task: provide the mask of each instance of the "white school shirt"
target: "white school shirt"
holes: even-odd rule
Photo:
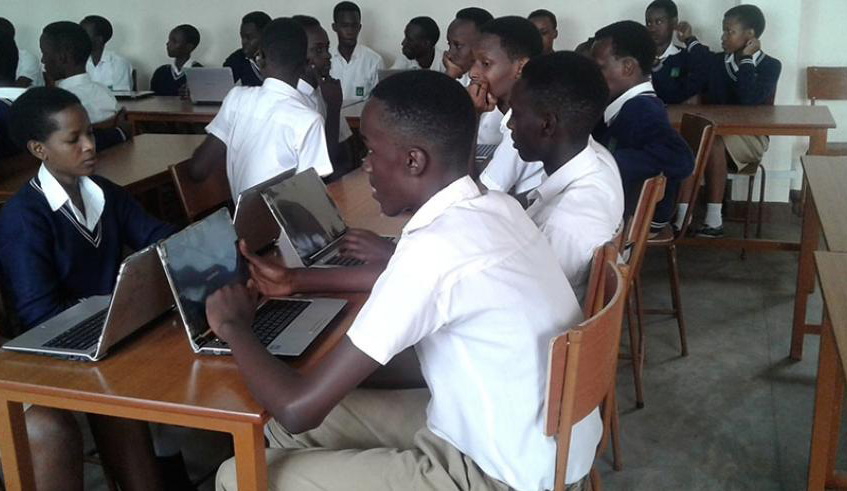
[[[76,207],[63,187],[42,163],[38,173],[38,178],[41,188],[52,212],[62,211],[68,219],[75,220],[77,224],[82,225],[90,232],[94,231],[105,207],[105,197],[103,191],[93,180],[86,176],[80,177],[78,181],[84,208],[84,213]],[[67,215],[65,204],[70,208],[73,217]]]
[[[497,145],[502,141],[503,135],[501,129],[501,125],[504,115],[496,105],[492,111],[485,112],[480,115],[477,136],[477,144],[492,144]]]
[[[228,178],[233,199],[237,199],[241,191],[278,175],[291,168],[296,168],[298,172],[314,167],[321,176],[331,174],[333,170],[328,154],[324,130],[323,119],[304,95],[283,81],[267,77],[260,87],[235,87],[227,94],[217,115],[207,127],[206,131],[221,140],[227,147],[226,161]]]
[[[607,106],[604,112],[604,121],[607,126],[612,124],[626,102],[642,94],[648,94],[655,97],[656,95],[651,81],[646,81],[630,88],[619,96]]]
[[[126,59],[109,50],[104,50],[99,63],[95,66],[90,56],[86,64],[86,72],[91,76],[92,80],[101,84],[113,91],[127,91],[132,90],[131,83],[131,77],[132,67]]]
[[[515,194],[520,194],[531,190],[538,186],[546,176],[542,162],[526,162],[521,159],[518,151],[514,147],[511,132],[507,125],[512,113],[510,108],[500,122],[499,128],[501,135],[501,139],[489,163],[480,175],[480,180],[488,189],[509,192],[514,188]]]
[[[526,212],[548,239],[557,257],[560,266],[581,303],[584,296],[595,248],[612,239],[621,225],[624,209],[624,196],[620,174],[616,162],[607,149],[589,137],[588,146],[552,174],[540,185],[526,196],[531,203]]]
[[[395,252],[346,335],[354,345],[383,366],[403,349],[414,345],[431,397],[427,410],[427,428],[473,460],[487,474],[519,490],[553,489],[555,441],[543,435],[543,412],[549,341],[582,320],[582,312],[548,242],[515,200],[506,194],[492,191],[481,192],[477,184],[466,175],[435,194],[407,221]],[[598,410],[573,427],[566,483],[576,482],[589,472],[603,429]]]
[[[394,63],[391,67],[392,70],[411,70],[422,69],[416,60],[410,60],[401,52],[396,58]],[[432,63],[428,69],[437,71],[443,73],[446,71],[442,61],[444,53],[443,49],[435,45],[434,50],[434,55]]]
[[[18,53],[18,63],[16,71],[16,78],[25,77],[31,80],[32,82],[31,86],[43,86],[44,84],[42,66],[37,57],[25,50],[19,48]]]
[[[320,86],[316,88],[304,80],[300,78],[298,81],[297,90],[306,96],[313,109],[320,113],[325,123],[327,112],[326,104],[321,91]],[[344,142],[353,135],[352,131],[344,115],[340,113],[339,117],[338,142]]]
[[[112,94],[110,90],[101,84],[94,82],[87,73],[82,73],[55,82],[57,87],[67,90],[77,96],[88,114],[91,123],[93,124],[102,122],[111,118],[118,112],[119,108],[117,100]]]
[[[330,76],[341,81],[344,106],[365,100],[370,96],[371,91],[378,82],[378,71],[385,68],[383,59],[377,52],[362,44],[357,44],[354,48],[349,62],[341,55],[336,46],[331,46],[329,50],[331,55],[331,63]]]

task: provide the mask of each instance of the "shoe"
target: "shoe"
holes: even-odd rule
[[[705,238],[722,238],[724,235],[724,230],[722,225],[717,227],[710,227],[704,224],[696,231],[695,236]]]

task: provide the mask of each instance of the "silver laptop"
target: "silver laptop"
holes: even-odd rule
[[[247,274],[241,257],[236,248],[236,235],[228,210],[222,209],[159,243],[157,248],[191,347],[195,353],[212,354],[230,354],[230,348],[210,330],[205,313],[205,303],[208,296],[218,289],[226,285],[245,281]],[[343,308],[347,301],[341,299],[319,298],[314,299],[296,298],[268,299],[259,306],[252,327],[260,342],[274,355],[296,356],[301,354]]]
[[[134,100],[146,98],[155,95],[154,91],[146,90],[139,91],[135,90],[128,90],[126,91],[112,91],[112,95],[119,100]]]
[[[233,88],[234,84],[232,72],[229,67],[216,68],[204,67],[189,67],[184,70],[186,74],[188,87],[192,103],[197,104],[221,104],[229,91]]]
[[[56,356],[87,361],[97,361],[105,357],[110,348],[142,327],[171,309],[175,305],[154,245],[128,256],[121,265],[118,274],[114,294],[87,298],[40,325],[33,328],[3,345],[3,349]]]
[[[280,233],[280,227],[261,194],[261,191],[282,181],[294,175],[297,168],[291,168],[281,174],[247,189],[240,193],[236,202],[233,221],[237,237],[244,240],[251,251],[258,254],[262,254],[275,246]]]

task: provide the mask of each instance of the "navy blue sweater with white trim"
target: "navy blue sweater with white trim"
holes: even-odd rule
[[[738,65],[738,71],[734,72],[725,61],[725,53],[713,53],[709,62],[709,78],[703,94],[703,104],[710,104],[755,105],[773,104],[778,81],[781,71],[781,64],[779,60],[762,53],[761,58],[756,65],[752,57],[742,58]]]
[[[658,97],[668,104],[679,104],[700,93],[706,84],[709,74],[710,50],[695,39],[679,52],[666,58],[653,68],[652,77],[652,83]]]

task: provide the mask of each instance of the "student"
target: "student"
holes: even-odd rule
[[[537,28],[542,38],[543,45],[542,54],[548,54],[554,52],[554,42],[558,35],[556,15],[550,11],[545,9],[539,9],[530,13],[528,18]]]
[[[451,77],[457,79],[466,87],[470,84],[470,77],[468,73],[474,61],[472,49],[480,34],[480,27],[494,18],[487,10],[476,7],[469,7],[459,10],[456,14],[455,18],[450,24],[447,31],[448,51],[444,52],[443,62],[446,74]]]
[[[268,354],[249,329],[256,298],[242,286],[225,287],[207,299],[207,319],[217,335],[229,342],[237,363],[254,397],[275,417],[268,426],[271,448],[267,453],[269,481],[275,489],[327,489],[405,489],[553,489],[555,441],[543,435],[544,374],[549,339],[581,320],[578,303],[559,268],[550,246],[516,201],[502,193],[482,191],[467,174],[477,120],[472,103],[461,86],[443,74],[417,71],[387,78],[374,89],[362,115],[361,133],[370,152],[364,163],[383,213],[391,217],[409,209],[412,213],[394,255],[344,339],[310,373],[303,375]],[[588,473],[603,428],[596,411],[574,427],[566,482],[577,483]],[[358,389],[370,376],[390,372],[396,355],[414,346],[427,389]],[[218,471],[218,489],[234,489],[235,465],[231,459]],[[265,262],[250,254],[248,261]]]
[[[404,29],[404,38],[402,42],[402,56],[396,58],[391,70],[427,69],[444,72],[445,68],[442,62],[444,51],[436,45],[440,38],[440,30],[436,22],[431,17],[422,16],[411,19]]]
[[[294,19],[280,18],[269,23],[263,31],[257,56],[264,80],[261,87],[235,87],[228,93],[217,115],[207,127],[208,136],[195,152],[189,167],[190,177],[200,182],[210,175],[216,166],[225,165],[233,200],[245,189],[278,175],[290,168],[296,168],[299,172],[313,166],[320,175],[329,175],[333,169],[327,150],[323,119],[306,96],[296,89],[305,67],[308,41],[304,29]]]
[[[0,29],[0,88],[6,89],[12,87],[12,93],[22,90],[14,87],[16,80],[16,70],[18,63],[18,51],[13,37],[6,32]],[[0,158],[10,156],[19,153],[19,150],[11,139],[10,132],[10,127],[11,107],[12,101],[5,93],[0,96]],[[5,91],[1,89],[0,90],[0,94]]]
[[[664,103],[656,95],[650,81],[651,68],[655,55],[655,44],[645,26],[633,21],[620,21],[605,27],[595,33],[592,54],[607,81],[611,100],[603,115],[603,120],[594,131],[594,137],[613,154],[620,170],[625,198],[625,216],[634,214],[644,180],[662,173],[667,178],[664,198],[657,205],[651,228],[654,232],[667,225],[672,217],[680,184],[693,170],[693,156],[686,142],[670,125]]]
[[[112,37],[113,33],[112,25],[106,18],[96,15],[89,15],[82,20],[80,24],[88,35],[91,41],[91,53],[85,67],[92,80],[101,84],[113,91],[126,91],[133,90],[132,67],[126,59],[109,50],[104,49],[106,45]]]
[[[41,65],[37,57],[25,50],[18,47],[18,63],[16,70],[15,85],[24,88],[32,86],[44,86],[44,81]],[[4,32],[14,39],[15,35],[15,27],[8,19],[0,17],[0,31]]]
[[[361,30],[361,10],[354,2],[343,1],[334,6],[332,30],[336,33],[338,42],[336,46],[330,46],[331,63],[330,76],[340,81],[343,95],[343,104],[346,106],[366,99],[378,81],[378,71],[385,68],[382,56],[370,48],[358,42],[358,37]]]
[[[154,73],[151,79],[150,87],[157,95],[174,96],[185,94],[186,80],[184,68],[189,67],[201,67],[201,64],[191,59],[191,53],[198,47],[200,40],[200,33],[193,25],[181,24],[170,31],[166,45],[167,55],[175,60],[169,65],[162,65]]]
[[[657,96],[667,104],[680,104],[699,94],[708,75],[709,50],[693,36],[690,25],[686,22],[679,22],[677,5],[671,0],[655,0],[648,5],[645,14],[645,24],[656,46],[656,52],[659,54],[652,68],[652,82]]]
[[[530,202],[527,213],[549,240],[563,270],[581,303],[584,294],[590,270],[594,249],[611,240],[620,227],[624,209],[624,194],[617,165],[610,153],[590,136],[592,129],[601,120],[608,98],[608,89],[601,72],[591,60],[572,52],[558,52],[530,60],[524,67],[520,78],[513,88],[510,97],[512,113],[509,124],[515,146],[524,161],[542,161],[548,178],[527,196]]]
[[[740,5],[730,9],[723,15],[722,53],[712,54],[707,82],[702,98],[704,104],[760,105],[773,103],[781,68],[780,61],[763,53],[759,39],[765,27],[765,19],[761,10],[753,5]],[[759,164],[770,142],[768,136],[741,135],[716,136],[705,172],[707,210],[703,225],[696,233],[701,237],[714,238],[723,236],[722,205],[729,165],[737,172],[749,165]],[[686,211],[684,205],[678,205],[677,222],[681,221]]]
[[[63,89],[36,87],[21,95],[12,106],[12,133],[17,143],[43,162],[38,173],[5,204],[0,215],[0,261],[5,290],[23,326],[32,328],[85,297],[112,294],[125,247],[139,249],[170,235],[175,229],[148,216],[125,190],[103,178],[93,175],[96,162],[95,147],[88,117],[78,98]],[[68,412],[32,406],[27,412],[26,419],[32,442],[37,489],[82,489],[82,442],[76,422]],[[104,463],[117,474],[121,489],[159,489],[163,486],[155,462],[146,423],[92,415],[89,420]]]
[[[260,68],[255,59],[260,47],[260,36],[265,26],[272,21],[270,16],[264,12],[256,11],[247,14],[242,18],[240,30],[241,43],[242,47],[230,54],[224,62],[222,66],[231,68],[235,83],[240,81],[242,86],[261,86],[263,81]]]

